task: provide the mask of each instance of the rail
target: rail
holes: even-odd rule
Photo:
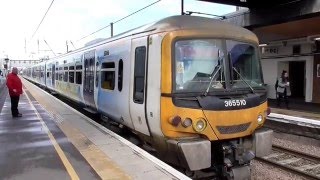
[[[281,146],[273,145],[272,148],[272,152],[270,155],[260,158],[256,158],[256,160],[275,166],[279,167],[285,170],[305,177],[311,179],[315,179],[319,180],[320,178],[320,157],[301,152],[282,147]]]

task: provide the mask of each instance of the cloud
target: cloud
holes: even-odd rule
[[[40,49],[48,50],[49,48],[44,42],[45,39],[55,52],[66,52],[66,41],[72,40],[75,45],[79,47],[86,42],[96,38],[105,38],[110,36],[110,28],[107,28],[81,41],[75,42],[80,38],[93,32],[117,20],[122,18],[131,13],[155,1],[147,0],[55,0],[51,8],[40,27],[35,36],[31,39],[32,34],[33,34],[52,0],[28,0],[24,1],[18,0],[0,1],[0,20],[1,24],[0,33],[0,52],[4,51],[11,56],[20,56],[24,53],[25,39],[27,40],[27,51],[37,52],[38,48],[37,41],[40,40]],[[147,23],[158,20],[167,16],[176,15],[180,14],[180,6],[181,0],[162,0],[161,2],[142,11],[114,25],[114,32],[117,34]],[[205,3],[193,0],[185,0],[185,10],[202,11],[213,14],[222,13],[226,11],[230,12],[230,8],[209,3]]]

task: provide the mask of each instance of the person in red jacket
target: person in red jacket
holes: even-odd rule
[[[10,97],[11,99],[11,108],[12,116],[15,117],[22,117],[22,115],[23,114],[19,113],[18,108],[19,98],[22,93],[22,83],[20,79],[17,74],[18,74],[18,70],[16,67],[12,67],[12,72],[7,75],[7,80],[6,84],[8,88]]]

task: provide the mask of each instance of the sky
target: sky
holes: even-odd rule
[[[52,0],[1,0],[0,5],[0,59],[7,55],[11,59],[36,59],[45,55],[54,56],[50,48],[57,54],[67,52],[66,43],[68,40],[69,50],[82,47],[85,43],[98,38],[106,38],[110,37],[110,27],[81,40],[81,38],[126,16],[137,10],[150,4],[157,0],[55,0],[42,23],[37,31],[36,30],[40,22],[48,8]],[[114,35],[134,28],[173,15],[180,15],[181,11],[181,0],[163,0],[154,5],[132,16],[114,24]],[[184,0],[184,11],[189,11],[200,12],[218,15],[223,15],[235,11],[237,7],[231,6],[204,2],[193,0]]]

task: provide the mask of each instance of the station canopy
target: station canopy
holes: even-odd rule
[[[224,4],[249,8],[253,15],[244,19],[249,22],[253,19],[261,17],[260,21],[245,27],[254,32],[258,37],[261,43],[267,43],[273,41],[292,39],[307,37],[320,37],[320,10],[319,12],[320,5],[319,1],[303,0],[198,0],[200,1]],[[285,10],[276,12],[274,10],[278,7],[284,7]]]
[[[282,5],[296,2],[298,0],[199,0],[208,2],[224,4],[229,5],[244,7],[253,8],[265,8]]]

